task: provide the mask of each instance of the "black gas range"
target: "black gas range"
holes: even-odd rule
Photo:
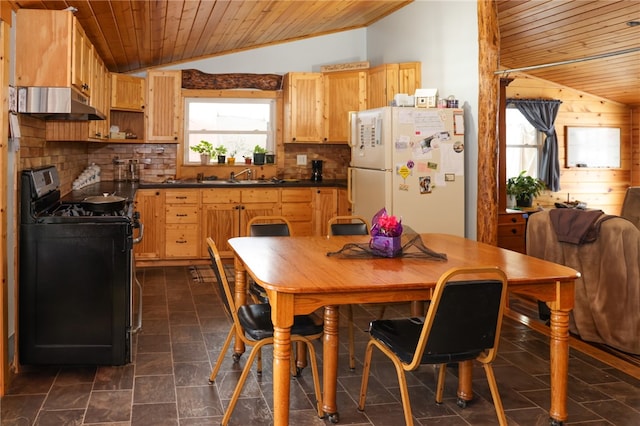
[[[131,333],[137,329],[132,323],[134,275],[133,256],[133,245],[142,238],[142,227],[134,210],[133,197],[136,188],[108,182],[95,184],[61,197],[58,173],[54,166],[22,170],[20,193],[21,222],[20,231],[19,321],[20,360],[22,364],[87,364],[120,365],[130,362]],[[117,195],[125,199],[115,210],[98,213],[87,209],[83,202],[90,196],[102,195]]]

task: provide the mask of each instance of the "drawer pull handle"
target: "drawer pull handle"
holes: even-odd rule
[[[184,244],[188,242],[184,240],[183,240],[177,240],[176,243],[179,244]]]
[[[511,229],[512,234],[516,234],[517,233],[517,229]]]
[[[187,196],[177,196],[174,198],[179,199],[183,200],[181,199],[187,199]]]
[[[177,217],[186,217],[189,215],[187,214],[176,214]]]
[[[511,221],[514,223],[518,222],[517,221],[517,219],[515,218],[511,218]]]

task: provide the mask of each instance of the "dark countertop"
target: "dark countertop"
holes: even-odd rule
[[[299,180],[288,179],[280,180],[276,182],[270,181],[264,181],[253,183],[245,183],[241,180],[240,183],[226,183],[222,180],[219,181],[213,180],[201,182],[197,182],[196,179],[179,179],[172,182],[140,182],[137,186],[141,189],[189,188],[245,188],[249,187],[253,188],[258,187],[292,188],[299,187],[330,187],[347,188],[347,180],[325,180],[318,182],[303,179]]]
[[[73,190],[65,195],[61,199],[62,202],[77,203],[82,201],[88,197],[106,194],[120,196],[132,201],[134,200],[136,190],[139,186],[137,182],[127,182],[101,181],[76,190]]]

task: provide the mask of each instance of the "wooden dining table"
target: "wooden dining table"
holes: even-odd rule
[[[551,401],[549,415],[552,424],[560,424],[567,419],[566,405],[568,370],[569,313],[574,304],[574,280],[580,276],[577,271],[561,265],[457,236],[433,233],[420,235],[424,245],[435,252],[446,254],[446,260],[434,260],[429,258],[399,257],[392,258],[376,257],[357,258],[326,255],[352,243],[367,245],[368,236],[314,237],[239,237],[228,240],[234,254],[236,303],[246,303],[246,279],[247,273],[266,290],[271,305],[274,330],[273,369],[274,425],[287,425],[289,421],[290,361],[292,355],[290,333],[294,315],[308,314],[324,307],[323,366],[323,411],[333,423],[339,420],[336,396],[338,364],[338,306],[346,304],[425,301],[430,299],[438,278],[450,268],[488,265],[500,267],[507,274],[509,291],[533,297],[546,302],[551,311],[550,326],[550,361]],[[467,401],[473,397],[471,386],[471,362],[460,364],[459,375],[458,398]],[[244,349],[236,343],[236,351],[241,353]]]

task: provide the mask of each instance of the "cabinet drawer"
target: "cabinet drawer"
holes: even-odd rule
[[[170,224],[180,224],[185,223],[197,224],[198,220],[199,210],[197,205],[167,205],[165,211],[165,223]]]
[[[283,203],[281,206],[281,212],[283,216],[291,221],[307,221],[311,223],[313,216],[313,212],[311,203]]]
[[[275,188],[269,189],[246,189],[242,190],[241,195],[241,199],[243,203],[277,203],[279,196],[279,189]]]
[[[281,199],[282,203],[297,203],[312,202],[312,191],[308,188],[301,188],[299,189],[283,189],[281,193]]]
[[[505,225],[509,224],[514,225],[519,224],[526,225],[527,215],[526,213],[515,213],[511,214],[498,214],[498,225]]]
[[[165,190],[165,203],[170,204],[197,204],[199,192],[196,190]]]
[[[202,203],[207,204],[235,204],[240,203],[241,199],[241,189],[206,189],[202,191]]]
[[[198,226],[172,225],[166,227],[165,250],[165,257],[188,257],[186,258],[197,257],[199,254],[199,233]]]

